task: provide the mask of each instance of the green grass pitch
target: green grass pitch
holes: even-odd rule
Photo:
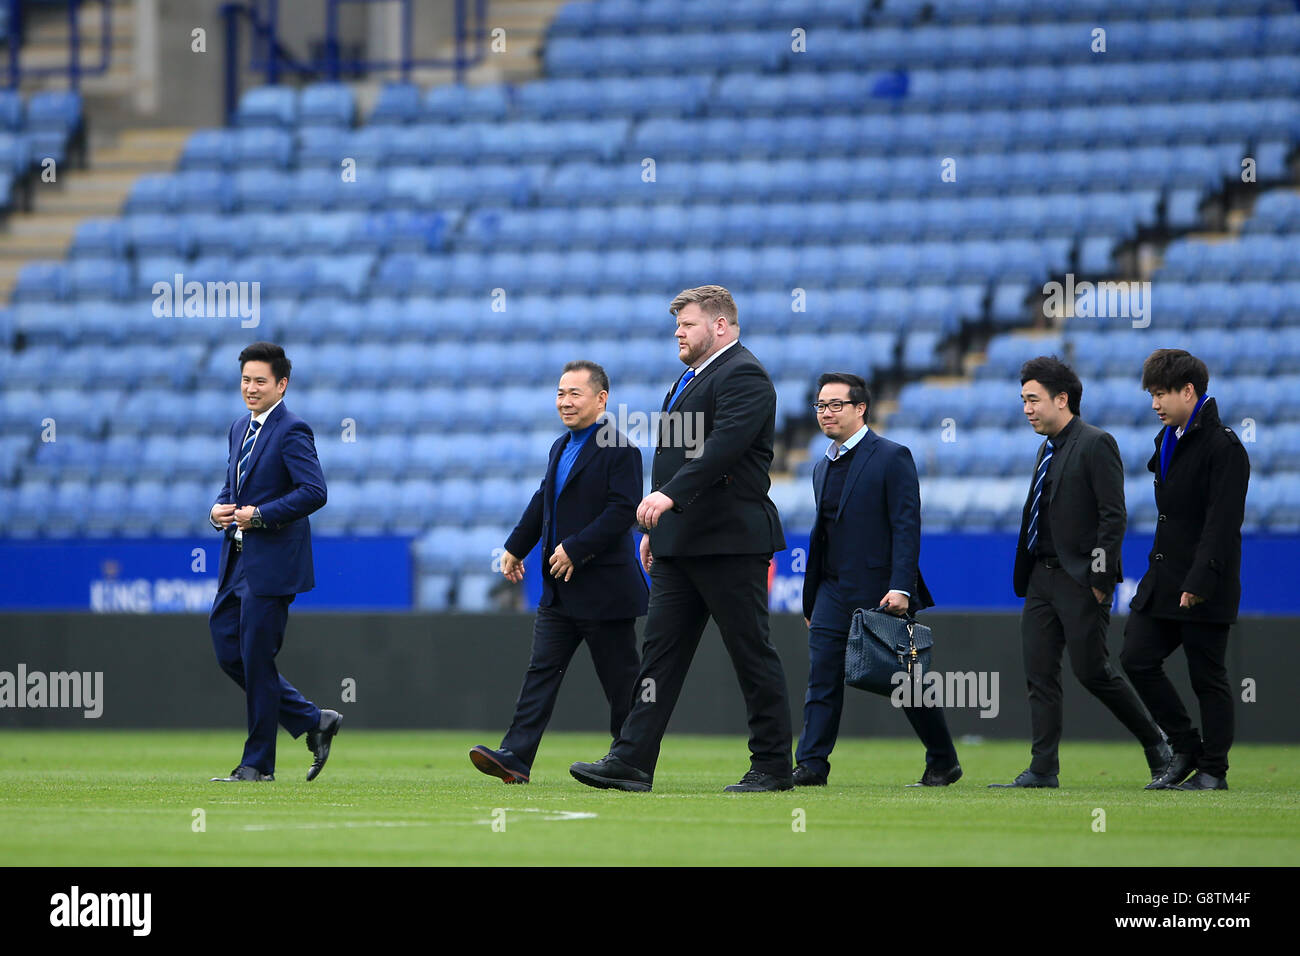
[[[1027,764],[1026,742],[958,742],[966,777],[948,789],[903,788],[919,777],[924,755],[911,740],[842,740],[833,757],[832,786],[777,794],[732,795],[719,792],[748,768],[744,739],[668,735],[652,794],[589,790],[568,776],[568,763],[602,756],[609,738],[588,734],[548,734],[529,786],[507,786],[474,770],[466,755],[471,745],[498,741],[496,733],[344,730],[321,777],[309,785],[303,777],[311,759],[303,743],[281,734],[275,783],[227,785],[206,782],[234,766],[243,737],[236,732],[23,731],[0,731],[0,865],[112,865],[1045,865],[1298,865],[1300,855],[1300,747],[1240,744],[1232,749],[1229,793],[1144,792],[1148,775],[1138,745],[1068,741],[1062,745],[1063,787],[1058,791],[989,791],[986,783],[1009,780]]]

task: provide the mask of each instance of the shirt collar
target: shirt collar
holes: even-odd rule
[[[1073,433],[1076,424],[1079,420],[1079,416],[1075,415],[1071,419],[1055,436],[1050,439],[1053,449],[1060,449]]]
[[[839,445],[833,442],[829,446],[826,451],[826,456],[829,460],[833,461],[846,452],[853,449],[866,435],[869,431],[869,426],[865,423],[856,433]]]
[[[739,343],[739,339],[736,339],[724,346],[699,365],[693,368],[694,373],[698,376],[705,368],[727,350]]]
[[[253,418],[259,423],[259,428],[264,425],[269,417],[280,404],[282,404],[283,399],[281,398],[270,408]]]

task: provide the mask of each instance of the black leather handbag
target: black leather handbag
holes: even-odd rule
[[[899,617],[877,608],[871,609],[858,608],[853,615],[848,638],[845,659],[845,683],[849,686],[887,696],[891,694],[897,684],[893,676],[901,671],[911,679],[917,665],[924,671],[929,670],[933,639],[930,628],[917,622],[913,616]]]

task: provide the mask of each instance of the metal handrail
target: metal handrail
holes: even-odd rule
[[[254,42],[248,65],[249,70],[263,73],[268,86],[278,84],[282,70],[288,69],[302,77],[338,81],[344,73],[362,74],[374,71],[399,71],[404,82],[409,80],[411,70],[417,68],[449,68],[455,71],[456,81],[463,82],[465,71],[485,60],[487,49],[487,0],[454,0],[455,51],[452,57],[414,57],[412,47],[413,0],[325,0],[326,36],[322,55],[310,60],[298,60],[280,43],[278,35],[278,0],[239,0],[225,3],[220,8],[226,30],[225,83],[226,123],[232,123],[237,108],[239,61],[239,24],[241,20],[251,27]],[[402,53],[397,60],[345,59],[340,56],[338,9],[344,3],[382,3],[401,3],[402,31]]]
[[[20,0],[7,0],[9,14],[7,88],[17,89],[25,77],[67,75],[70,89],[79,89],[81,77],[104,75],[110,67],[112,38],[111,0],[96,0],[102,7],[102,23],[100,47],[100,61],[97,66],[86,67],[81,64],[81,39],[79,25],[80,0],[65,0],[69,32],[69,59],[66,67],[51,67],[23,68],[21,64],[21,48],[24,25],[23,5]]]

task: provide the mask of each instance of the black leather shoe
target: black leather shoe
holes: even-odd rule
[[[1195,768],[1195,759],[1191,754],[1173,752],[1168,762],[1162,771],[1153,774],[1152,781],[1143,789],[1172,789],[1184,781]]]
[[[529,782],[529,768],[525,767],[513,754],[505,750],[493,750],[483,745],[478,745],[471,749],[469,756],[474,766],[483,773],[497,777],[507,784],[525,784]]]
[[[1059,788],[1059,783],[1057,774],[1038,774],[1026,768],[1011,784],[990,784],[988,788]]]
[[[571,765],[570,772],[575,779],[584,784],[598,789],[613,789],[636,792],[649,792],[652,788],[652,776],[626,763],[611,753],[593,763],[576,762]]]
[[[342,715],[332,710],[322,710],[318,728],[307,732],[307,748],[313,752],[315,758],[307,773],[306,781],[312,781],[319,775],[329,757],[332,740],[341,728]]]
[[[826,786],[828,782],[827,776],[817,773],[808,766],[801,764],[794,768],[792,778],[794,786],[800,787],[805,786]]]
[[[1173,756],[1173,752],[1167,742],[1162,742],[1156,746],[1143,749],[1151,772],[1153,780],[1164,772]]]
[[[787,791],[793,789],[794,785],[793,775],[779,776],[751,769],[741,779],[738,783],[724,787],[724,792],[760,792]]]
[[[1221,790],[1229,790],[1225,777],[1214,776],[1199,770],[1186,782],[1171,788],[1184,791]]]
[[[263,773],[252,767],[241,765],[232,771],[230,776],[211,778],[211,782],[269,782],[274,781],[273,774]]]
[[[947,770],[937,770],[927,767],[919,782],[906,785],[908,787],[924,787],[947,786],[959,780],[963,774],[961,766],[957,764]]]

